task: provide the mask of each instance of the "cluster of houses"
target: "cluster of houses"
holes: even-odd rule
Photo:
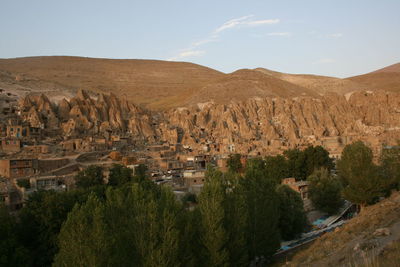
[[[98,164],[104,167],[105,171],[114,164],[121,164],[133,169],[140,164],[145,164],[149,169],[151,178],[154,182],[171,186],[175,192],[184,192],[199,193],[205,181],[206,165],[211,164],[223,171],[227,171],[227,161],[230,154],[242,151],[242,146],[247,147],[248,151],[257,151],[252,147],[247,146],[269,147],[269,151],[251,153],[241,159],[244,166],[248,157],[252,157],[268,155],[275,147],[277,153],[290,146],[283,140],[271,140],[264,144],[254,142],[250,144],[233,143],[228,145],[213,143],[208,140],[200,140],[201,146],[195,148],[181,143],[162,142],[149,144],[123,133],[107,132],[101,135],[94,135],[84,134],[80,137],[65,137],[58,133],[56,129],[47,129],[39,124],[34,127],[29,123],[21,120],[20,112],[14,100],[6,102],[0,99],[0,200],[12,209],[19,209],[30,193],[39,190],[67,190],[75,185],[73,179],[77,172],[92,164]],[[330,153],[333,158],[339,158],[345,145],[360,137],[346,136],[348,137],[327,137],[310,143],[324,146]],[[307,190],[308,186],[306,182],[298,182],[291,178],[287,178],[283,182],[299,193],[304,201],[308,198]],[[370,137],[364,141],[370,144],[375,149],[380,149],[379,140]],[[230,143],[229,139],[222,143]]]

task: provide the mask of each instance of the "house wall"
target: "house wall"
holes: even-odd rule
[[[19,152],[21,149],[21,144],[20,140],[14,139],[3,139],[5,140],[1,140],[1,149],[2,151],[7,153],[12,152]]]

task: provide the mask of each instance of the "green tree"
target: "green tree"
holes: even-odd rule
[[[206,250],[208,262],[208,266],[229,266],[229,254],[226,246],[228,241],[228,234],[225,228],[225,212],[226,190],[222,178],[222,173],[209,166],[206,175],[206,181],[202,190],[199,196],[199,200],[198,200],[201,217],[201,226],[202,224],[201,239],[202,243]]]
[[[281,155],[276,155],[278,156],[268,156],[265,158],[266,172],[268,178],[273,180],[277,183],[280,184],[282,179],[285,178],[289,177],[288,163],[285,157]]]
[[[92,165],[79,172],[75,177],[75,183],[77,187],[82,188],[87,188],[98,185],[102,185],[104,182],[103,170],[101,166]]]
[[[282,239],[287,240],[291,240],[303,233],[307,224],[307,219],[306,214],[304,210],[303,203],[299,193],[293,190],[287,185],[279,185],[277,188],[277,192],[279,196],[280,202],[279,206],[280,208],[280,213],[279,226]]]
[[[284,152],[284,156],[288,159],[288,176],[294,177],[298,180],[306,180],[307,177],[313,173],[315,169],[324,168],[330,170],[334,167],[333,160],[329,157],[329,153],[322,146],[318,146],[314,147],[310,146],[303,151],[296,149],[291,149]]]
[[[305,153],[302,151],[298,149],[289,149],[284,152],[284,156],[287,158],[288,162],[288,168],[289,176],[292,177],[296,178],[296,180],[305,180],[307,176],[307,167]]]
[[[341,195],[342,189],[341,183],[338,178],[332,176],[327,169],[318,169],[313,174],[308,177],[309,185],[309,195],[312,202],[315,207],[320,210],[329,214],[335,214],[343,205],[343,200]]]
[[[208,266],[207,253],[205,249],[202,245],[201,238],[201,215],[199,210],[200,209],[196,208],[192,210],[187,209],[182,211],[181,216],[177,219],[179,220],[180,238],[180,246],[179,255],[181,266],[190,267]]]
[[[258,256],[268,258],[274,254],[280,245],[279,222],[280,215],[279,212],[279,198],[275,189],[276,183],[266,178],[265,169],[265,165],[263,161],[259,159],[253,159],[248,161],[246,168],[244,180],[242,178],[242,186],[243,194],[245,198],[246,208],[248,212],[247,219],[247,227],[246,231],[247,235],[247,247],[249,251],[249,257],[252,259]]]
[[[246,233],[248,212],[247,211],[246,199],[243,193],[244,191],[241,184],[242,178],[240,174],[232,172],[224,173],[224,181],[226,185],[225,218],[225,227],[228,237],[227,249],[229,252],[229,266],[243,266],[248,265],[249,261],[248,252],[246,248],[247,244],[247,237]]]
[[[108,238],[106,234],[106,226],[103,218],[104,210],[104,206],[98,198],[93,194],[89,196],[89,197],[86,203],[81,206],[76,205],[69,215],[59,234],[59,242],[60,250],[55,258],[54,266],[107,266],[110,257],[109,253]]]
[[[32,193],[19,214],[18,232],[24,245],[29,251],[33,266],[50,266],[54,256],[58,251],[57,238],[62,225],[66,219],[68,214],[72,209],[76,203],[85,203],[88,193],[82,190],[68,192],[40,191]]]
[[[388,184],[388,188],[389,190],[394,189],[400,189],[400,145],[397,146],[385,147],[382,150],[381,158],[380,160],[381,164],[381,168],[382,178],[387,180]]]
[[[125,211],[115,215],[121,220],[125,222],[125,217],[128,216],[127,225],[124,232],[119,231],[120,237],[116,239],[124,246],[124,240],[128,238],[133,241],[134,249],[137,259],[138,265],[145,266],[179,266],[178,253],[180,244],[179,241],[178,218],[182,208],[169,188],[162,187],[157,191],[144,187],[140,184],[133,184],[130,188],[130,192],[128,196],[122,191],[116,192],[117,197],[121,200],[117,201],[124,203]],[[121,228],[121,222],[112,227],[116,229]],[[114,216],[110,216],[111,222],[118,222],[113,219]],[[115,210],[111,204],[109,210]]]
[[[237,172],[238,173],[242,171],[243,167],[243,166],[241,162],[241,155],[239,154],[231,154],[228,159],[227,162],[227,166],[229,171],[233,172]]]
[[[306,167],[306,178],[310,175],[316,170],[322,168],[326,168],[329,172],[334,166],[333,161],[329,156],[329,152],[321,146],[312,147],[314,146],[308,146],[304,151]]]
[[[131,182],[133,179],[133,170],[122,165],[118,164],[114,164],[110,171],[108,182],[109,185],[116,186],[122,185],[126,183]]]
[[[17,222],[14,217],[11,216],[5,206],[0,203],[0,262],[0,266],[26,266],[30,265],[29,258],[29,252],[23,245],[19,239],[18,233]]]
[[[20,187],[24,187],[25,189],[29,189],[31,187],[29,179],[18,179],[17,181],[17,185]]]
[[[362,142],[358,141],[345,147],[342,153],[341,159],[338,161],[337,165],[338,173],[344,187],[343,192],[345,199],[362,206],[375,203],[384,193],[387,189],[387,180],[381,178],[378,171],[378,167],[373,162],[373,155],[371,149]]]

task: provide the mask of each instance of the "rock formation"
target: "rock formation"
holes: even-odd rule
[[[195,106],[178,108],[160,112],[150,112],[112,94],[108,95],[102,94],[92,97],[86,91],[80,91],[77,95],[69,100],[63,99],[56,105],[50,102],[46,96],[28,96],[20,101],[20,108],[23,119],[35,127],[43,126],[45,128],[58,129],[64,137],[79,137],[83,135],[104,136],[108,133],[117,134],[149,142],[158,142],[179,143],[194,150],[201,151],[205,150],[216,153],[228,153],[235,152],[258,155],[278,153],[288,148],[305,146],[311,144],[331,147],[333,152],[339,147],[358,139],[365,141],[376,147],[384,143],[391,144],[400,138],[400,93],[378,91],[372,92],[356,92],[347,98],[341,95],[330,93],[318,98],[308,97],[281,98],[277,97],[255,98],[240,102],[232,102],[228,104],[204,103]]]

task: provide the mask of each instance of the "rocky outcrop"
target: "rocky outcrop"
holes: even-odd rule
[[[235,146],[233,150],[243,153],[249,153],[254,150],[261,153],[266,152],[262,149],[272,150],[276,147],[292,147],[310,144],[320,144],[329,138],[345,143],[354,140],[348,136],[373,141],[377,140],[388,143],[393,142],[398,138],[400,131],[400,94],[376,91],[378,92],[356,92],[348,100],[343,96],[335,94],[329,94],[317,99],[309,97],[288,98],[274,98],[252,99],[242,102],[237,102],[226,105],[210,103],[203,104],[190,108],[180,108],[168,111],[165,115],[170,124],[183,130],[182,142],[194,148],[199,149],[206,144],[220,144],[219,151],[228,152]],[[347,137],[341,139],[337,137]]]
[[[20,101],[20,108],[24,120],[29,122],[34,127],[38,127],[42,124],[43,128],[56,129],[60,129],[62,135],[67,137],[71,136],[90,135],[104,135],[105,133],[124,134],[129,133],[133,138],[154,140],[156,135],[152,122],[151,116],[145,111],[125,100],[121,100],[112,94],[108,95],[101,94],[96,98],[91,98],[87,91],[79,90],[77,96],[68,100],[64,98],[57,105],[50,102],[48,98],[44,95],[36,96],[29,95]]]
[[[63,99],[57,105],[53,104],[44,96],[29,96],[20,101],[20,108],[23,112],[22,116],[34,126],[43,125],[47,128],[59,128],[64,137],[80,137],[84,135],[97,135],[118,134],[150,142],[180,143],[194,150],[206,150],[217,153],[226,153],[237,152],[247,154],[260,154],[277,153],[288,148],[305,146],[309,144],[322,145],[336,149],[357,139],[363,140],[376,147],[384,143],[390,144],[400,138],[400,94],[379,91],[354,93],[348,98],[337,94],[331,93],[319,98],[307,97],[284,98],[274,97],[248,99],[242,102],[232,102],[228,104],[202,103],[195,106],[178,108],[162,112],[149,112],[134,105],[125,99],[121,99],[112,94],[108,95],[102,94],[92,97],[86,91],[79,91],[76,97],[69,100]]]

